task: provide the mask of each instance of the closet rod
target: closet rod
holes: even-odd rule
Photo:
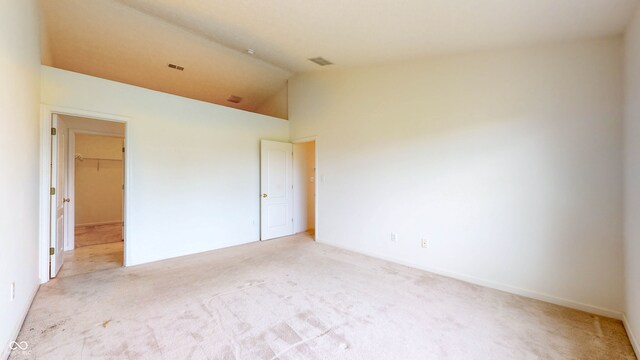
[[[100,158],[86,157],[81,158],[83,159],[77,158],[75,159],[80,161],[87,160],[99,160],[116,161],[122,161],[122,159],[116,159]]]

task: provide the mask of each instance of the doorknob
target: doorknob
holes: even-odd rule
[[[267,196],[266,192],[265,194],[264,192],[262,195],[263,198],[266,198]]]
[[[63,202],[70,202],[70,198],[65,198],[64,197]]]

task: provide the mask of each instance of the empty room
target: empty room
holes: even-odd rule
[[[0,184],[4,190],[0,229],[0,359],[638,359],[640,347],[640,0],[372,0],[246,1],[175,0],[0,0],[0,123]]]

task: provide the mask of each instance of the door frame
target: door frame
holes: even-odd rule
[[[79,109],[56,106],[41,103],[40,110],[40,171],[39,194],[39,279],[41,284],[48,282],[50,278],[49,267],[50,227],[50,203],[51,199],[50,188],[51,166],[52,162],[51,151],[51,120],[53,114],[74,116],[106,121],[125,123],[125,136],[124,141],[126,150],[124,156],[124,173],[125,183],[123,199],[124,209],[123,217],[124,225],[123,233],[124,243],[124,250],[123,265],[127,267],[127,229],[130,223],[130,204],[128,200],[129,189],[131,184],[130,174],[131,164],[131,153],[128,146],[129,138],[128,134],[130,118],[125,116],[83,110]]]
[[[319,136],[309,136],[295,139],[291,141],[292,144],[296,144],[308,142],[315,142],[314,150],[315,172],[315,180],[314,185],[315,189],[314,212],[314,240],[319,242],[320,236],[319,213],[320,185],[319,187],[322,178],[319,174],[319,167],[318,146],[319,142],[318,140]]]
[[[126,136],[118,133],[103,131],[84,130],[84,129],[69,128],[68,146],[67,171],[66,177],[67,181],[66,185],[68,198],[71,200],[68,204],[68,214],[64,214],[68,217],[65,225],[70,229],[75,229],[75,138],[76,134],[80,134],[106,136],[120,138],[126,141]],[[74,231],[69,231],[66,233],[65,244],[65,251],[71,250],[75,249],[75,235]],[[124,222],[124,190],[123,192],[123,224]],[[126,165],[123,158],[123,173]]]

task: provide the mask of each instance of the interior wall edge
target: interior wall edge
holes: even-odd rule
[[[640,356],[640,344],[635,336],[635,335],[632,330],[628,319],[626,315],[626,313],[622,313],[622,319],[623,323],[631,344],[636,354],[636,356]]]
[[[0,186],[5,189],[11,189],[3,194],[4,203],[11,204],[0,210],[0,246],[3,250],[0,254],[0,324],[0,357],[8,356],[9,346],[23,322],[24,316],[32,302],[32,295],[39,285],[38,268],[38,212],[39,200],[36,192],[38,185],[39,137],[38,118],[41,89],[40,66],[40,36],[38,0],[9,0],[2,2],[3,9],[0,13],[0,67],[3,71],[0,87],[0,121],[4,130],[0,135],[0,161],[5,169],[0,174]]]
[[[640,103],[638,99],[640,91],[640,6],[639,4],[627,28],[624,39],[625,62],[624,67],[625,74],[624,133],[624,207],[625,273],[625,325],[628,334],[637,356],[640,356],[639,337],[640,333],[640,224],[637,220],[640,215],[640,141]]]

